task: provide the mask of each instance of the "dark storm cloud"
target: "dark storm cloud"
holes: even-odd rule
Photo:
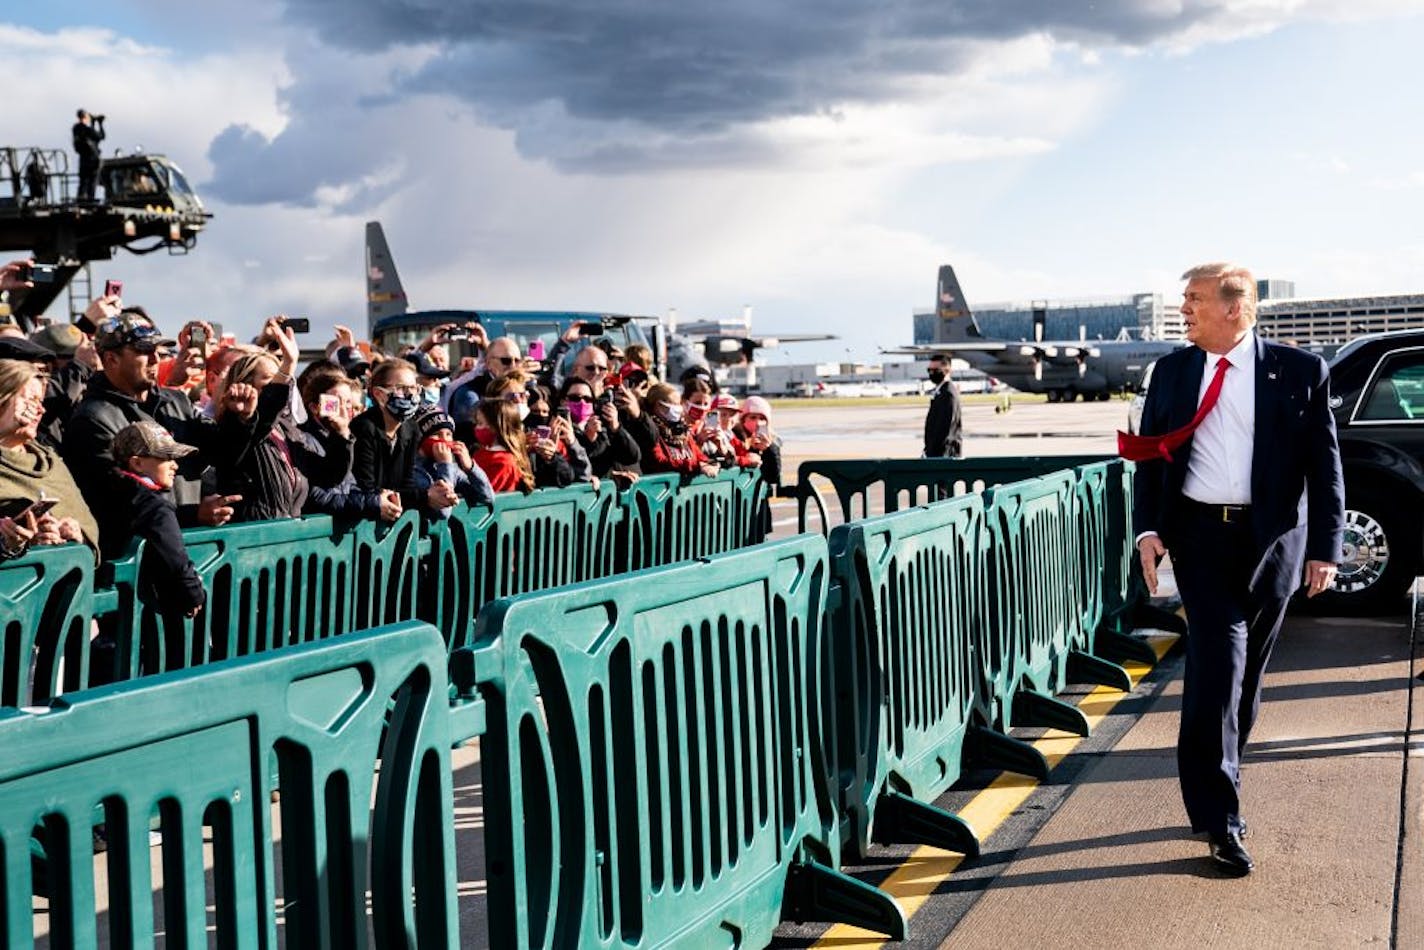
[[[383,0],[351,4],[343,0],[288,0],[288,17],[315,30],[327,43],[370,53],[404,44],[432,44],[441,53],[407,82],[410,88],[454,94],[498,119],[538,101],[559,100],[576,119],[628,119],[666,130],[705,130],[765,118],[812,114],[844,101],[873,102],[896,97],[905,79],[957,72],[969,41],[1010,39],[1039,32],[1092,45],[1141,45],[1175,34],[1221,11],[1217,3],[1114,0],[1094,3],[1011,0],[904,0],[882,3],[815,0],[697,4],[571,0],[546,2]]]
[[[1089,46],[1143,46],[1224,14],[1219,5],[1198,0],[1113,0],[1091,3],[1014,0],[855,0],[739,0],[709,5],[621,0],[287,0],[286,18],[297,30],[287,58],[294,77],[282,94],[289,125],[272,140],[242,125],[228,128],[211,143],[212,193],[232,203],[315,205],[319,188],[337,189],[350,211],[371,205],[396,185],[369,186],[373,172],[415,157],[390,137],[354,130],[379,128],[415,96],[452,97],[486,124],[512,130],[520,153],[570,170],[611,173],[775,161],[778,146],[752,127],[763,120],[832,113],[841,106],[893,102],[924,94],[924,79],[955,78],[997,42],[1040,33]],[[398,68],[382,60],[406,54],[417,64]],[[417,128],[422,147],[440,147]]]

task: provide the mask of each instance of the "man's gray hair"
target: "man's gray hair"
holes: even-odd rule
[[[1229,262],[1211,262],[1192,267],[1183,274],[1181,279],[1188,281],[1199,279],[1213,279],[1217,281],[1220,297],[1225,304],[1239,303],[1242,315],[1248,326],[1256,324],[1257,304],[1257,288],[1254,276],[1247,268]]]

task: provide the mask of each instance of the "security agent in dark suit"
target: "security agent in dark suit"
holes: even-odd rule
[[[962,422],[960,397],[950,377],[948,357],[935,356],[930,359],[927,374],[929,379],[935,386],[925,423],[924,438],[924,456],[954,458],[962,456]]]
[[[1139,461],[1135,484],[1135,523],[1139,553],[1149,589],[1157,591],[1156,565],[1169,550],[1188,622],[1187,661],[1178,748],[1179,779],[1192,829],[1209,835],[1212,861],[1227,873],[1248,874],[1255,865],[1241,842],[1247,829],[1240,810],[1240,761],[1259,708],[1261,682],[1290,597],[1304,583],[1311,597],[1332,585],[1343,542],[1343,477],[1329,397],[1328,369],[1318,356],[1255,337],[1255,281],[1248,270],[1225,264],[1207,264],[1187,271],[1182,312],[1191,346],[1159,359],[1143,413],[1141,432],[1171,457]]]

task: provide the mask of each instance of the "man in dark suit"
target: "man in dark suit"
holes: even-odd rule
[[[1206,264],[1187,271],[1182,311],[1190,346],[1158,360],[1142,417],[1141,439],[1124,438],[1124,455],[1137,460],[1134,519],[1140,558],[1149,589],[1157,591],[1157,565],[1168,550],[1188,621],[1187,660],[1178,748],[1180,786],[1193,831],[1209,834],[1212,860],[1227,873],[1246,874],[1255,866],[1242,841],[1247,829],[1240,810],[1240,761],[1259,707],[1261,682],[1290,597],[1304,583],[1311,597],[1331,586],[1343,546],[1343,478],[1329,398],[1328,368],[1317,355],[1255,337],[1256,286],[1250,271],[1228,264]]]
[[[960,398],[950,376],[949,358],[937,355],[930,358],[927,371],[928,379],[935,385],[925,423],[924,438],[924,456],[954,458],[962,456],[962,427]]]

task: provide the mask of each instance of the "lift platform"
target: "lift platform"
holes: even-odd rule
[[[178,166],[164,155],[137,151],[105,158],[98,173],[103,195],[94,201],[77,199],[78,174],[70,170],[70,154],[62,149],[0,146],[0,252],[28,253],[38,264],[54,265],[37,273],[34,287],[9,293],[10,312],[27,331],[55,300],[69,289],[71,318],[86,307],[89,298],[88,263],[113,258],[116,248],[143,255],[164,249],[171,254],[187,254],[211,217]]]

